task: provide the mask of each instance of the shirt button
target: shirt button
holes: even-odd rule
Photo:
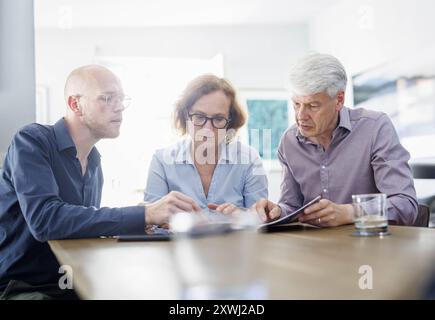
[[[326,169],[326,166],[324,165],[323,164],[321,168],[323,169]]]
[[[327,189],[323,189],[323,192],[326,193],[327,193],[328,190]]]

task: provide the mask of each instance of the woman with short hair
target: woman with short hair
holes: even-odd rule
[[[267,198],[267,180],[262,163],[257,151],[235,139],[236,132],[246,123],[246,117],[241,106],[237,100],[235,89],[227,80],[208,74],[197,77],[190,82],[177,102],[175,107],[174,120],[175,128],[183,135],[188,136],[170,147],[158,150],[154,155],[149,170],[147,183],[144,197],[145,201],[154,201],[173,191],[177,191],[194,199],[200,207],[204,209],[208,207],[224,213],[231,213],[238,208],[245,208],[249,207],[261,198]]]

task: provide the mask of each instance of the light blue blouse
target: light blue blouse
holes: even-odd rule
[[[207,203],[231,203],[239,207],[249,207],[261,198],[268,198],[268,183],[262,162],[256,150],[238,141],[234,141],[228,144],[222,143],[220,157],[212,178],[207,198],[204,192],[199,173],[194,164],[192,157],[192,140],[187,138],[168,148],[157,150],[153,157],[149,170],[144,200],[154,202],[172,191],[179,191],[195,200],[203,208],[207,208]]]

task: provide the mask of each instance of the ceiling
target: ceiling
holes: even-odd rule
[[[221,0],[217,1],[207,0],[77,0],[35,0],[35,23],[37,28],[47,27],[52,28],[120,27],[174,26],[196,26],[213,25],[220,26],[243,25],[293,24],[306,21],[321,11],[342,0]]]

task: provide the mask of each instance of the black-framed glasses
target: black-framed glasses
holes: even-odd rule
[[[195,126],[204,126],[208,120],[210,120],[212,124],[213,127],[217,129],[223,129],[227,126],[231,119],[228,119],[222,116],[219,116],[209,117],[203,114],[193,113],[195,114],[189,114],[189,117],[192,122]]]
[[[112,108],[119,104],[121,104],[124,108],[128,108],[130,105],[132,98],[126,95],[108,94],[101,94],[103,95],[99,95],[96,97],[97,101],[105,105],[105,106],[112,107]],[[75,96],[79,98],[83,97],[87,97],[88,96],[80,95]]]

